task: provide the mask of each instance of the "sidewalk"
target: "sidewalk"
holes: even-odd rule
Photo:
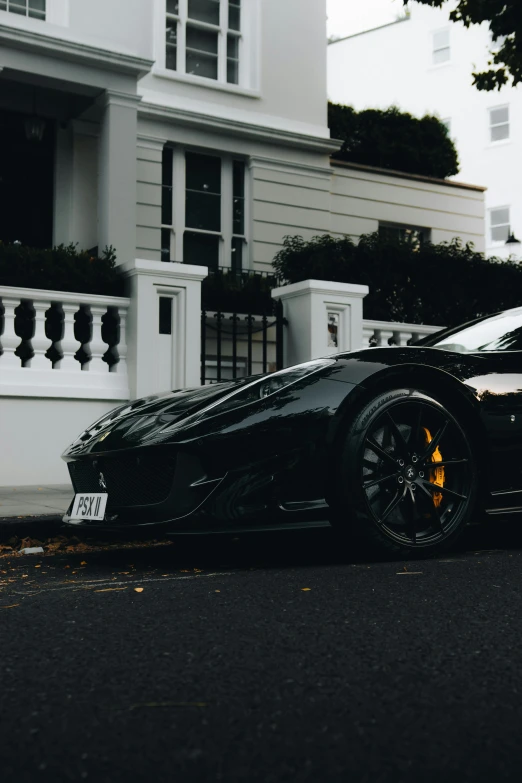
[[[30,516],[35,517],[62,516],[66,510],[74,494],[71,485],[44,485],[41,486],[0,487],[0,520]]]
[[[0,535],[35,535],[48,536],[55,535],[62,525],[62,517],[68,506],[74,494],[71,485],[43,485],[37,486],[0,487]]]

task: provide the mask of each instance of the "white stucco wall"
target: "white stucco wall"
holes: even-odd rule
[[[163,104],[224,118],[329,138],[326,117],[325,95],[326,87],[326,3],[321,0],[243,0],[242,7],[245,23],[245,36],[244,59],[249,74],[243,87],[216,83],[211,80],[185,77],[162,67],[165,32],[165,0],[150,0],[155,10],[154,57],[157,62],[151,73],[141,80],[139,90],[145,103]]]
[[[460,171],[455,179],[487,187],[485,207],[489,209],[509,205],[511,209],[511,225],[518,237],[522,239],[522,195],[519,184],[519,173],[522,169],[522,92],[514,88],[504,88],[499,92],[479,92],[472,84],[472,71],[487,67],[489,30],[486,24],[465,29],[462,24],[448,21],[449,8],[435,9],[419,6],[413,3],[409,19],[339,41],[328,46],[328,96],[333,102],[351,105],[359,110],[367,108],[385,108],[395,105],[418,116],[429,113],[451,122],[450,136],[454,139],[460,159]],[[511,138],[507,141],[491,143],[489,139],[489,108],[509,104],[510,110]],[[451,60],[438,65],[432,63],[432,32],[445,28],[450,32]],[[506,257],[510,251],[503,244],[492,243],[487,230],[486,251]]]
[[[332,234],[350,234],[356,241],[361,234],[377,231],[380,222],[409,225],[429,229],[433,243],[450,241],[457,236],[465,242],[473,242],[477,250],[484,251],[484,192],[478,188],[461,186],[421,177],[411,177],[390,174],[385,171],[353,166],[334,165],[331,190]]]
[[[87,427],[107,412],[121,403],[117,401],[106,401],[58,399],[45,399],[30,397],[0,397],[0,443],[4,444],[2,451],[0,486],[16,486],[36,484],[63,484],[69,481],[68,469],[61,456],[66,447]]]
[[[153,40],[152,27],[151,0],[46,0],[46,21],[30,18],[10,12],[0,11],[0,23],[63,39],[68,39],[99,47],[147,58],[151,57]]]

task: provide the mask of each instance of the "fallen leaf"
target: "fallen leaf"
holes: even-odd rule
[[[157,708],[180,707],[205,707],[209,704],[202,702],[151,702],[149,703],[135,704],[130,706],[129,709],[130,710],[142,708]]]
[[[143,592],[143,589],[145,589],[141,587],[138,587],[134,588],[134,591],[139,593]]]
[[[312,589],[310,588],[302,588],[302,591],[309,591]]]
[[[413,572],[403,571],[401,572],[397,572],[396,575],[414,575],[421,574],[424,572]]]
[[[216,593],[220,593],[222,591],[218,590],[215,590]]]
[[[19,606],[19,604],[15,604],[13,605],[9,605],[0,607],[0,608],[4,609],[9,608],[13,608],[17,606]]]
[[[126,587],[120,587],[118,588],[109,588],[94,590],[94,592],[103,592],[110,591],[125,590],[128,588]]]
[[[41,568],[41,566],[42,565],[39,564],[35,565],[35,568]]]
[[[87,561],[81,561],[80,565],[82,566],[87,565]]]

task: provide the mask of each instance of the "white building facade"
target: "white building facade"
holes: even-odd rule
[[[256,273],[272,272],[271,263],[286,235],[348,234],[356,240],[382,224],[428,226],[435,241],[460,236],[481,248],[484,231],[484,198],[482,188],[331,162],[330,155],[341,143],[330,139],[327,118],[326,0],[0,0],[0,241],[42,248],[71,243],[96,255],[112,245],[129,284],[126,298],[47,290],[9,287],[0,278],[0,485],[64,483],[68,474],[59,454],[82,430],[106,411],[135,397],[200,384],[204,369],[220,363],[224,378],[259,372],[270,365],[267,343],[241,310],[235,321],[225,314],[229,332],[239,320],[243,344],[236,350],[218,339],[215,358],[201,348],[205,319],[201,312],[201,285],[210,270],[218,268]],[[317,331],[326,346],[333,327],[339,331],[336,350],[360,347],[360,338],[402,341],[416,332],[410,325],[363,324],[360,295],[343,306],[327,292],[321,304]],[[30,335],[18,326],[20,307],[31,323]],[[284,328],[296,336],[303,328],[296,318]],[[106,322],[116,323],[116,343],[106,336]],[[222,321],[211,318],[206,332],[217,335]],[[247,349],[243,338],[254,331],[253,341]]]
[[[0,5],[2,148],[10,147],[10,166],[3,178],[3,239],[41,246],[73,241],[83,248],[115,246],[119,263],[139,258],[193,263],[196,255],[204,264],[252,268],[268,266],[282,234],[273,225],[274,214],[265,205],[266,185],[319,170],[327,177],[329,153],[335,148],[326,125],[325,3],[309,0],[215,0],[8,0]],[[31,116],[46,122],[41,142],[27,140],[24,125]],[[22,182],[37,166],[39,187],[28,190]],[[288,38],[285,31],[291,24],[296,34]]]
[[[328,52],[328,93],[330,101],[350,105],[357,109],[398,107],[415,115],[434,114],[446,123],[459,155],[460,165],[459,180],[486,186],[485,244],[487,254],[508,257],[511,253],[522,256],[521,245],[505,245],[511,231],[522,240],[522,192],[519,185],[522,168],[522,90],[506,86],[499,92],[479,92],[472,84],[472,72],[484,70],[493,45],[488,25],[465,27],[449,20],[450,5],[436,9],[412,3],[409,16],[396,22],[329,43]]]

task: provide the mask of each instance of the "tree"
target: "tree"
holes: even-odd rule
[[[510,83],[514,86],[522,82],[522,0],[458,0],[457,7],[449,13],[451,21],[461,21],[466,27],[487,22],[492,33],[493,42],[498,44],[498,48],[493,52],[486,71],[473,73],[473,83],[480,91],[492,91]],[[449,0],[415,0],[424,5],[440,8]],[[408,0],[403,0],[404,5],[408,5]]]
[[[429,115],[419,119],[394,107],[383,111],[371,109],[357,112],[351,107],[337,104],[328,104],[328,122],[332,138],[343,140],[343,147],[332,157],[342,160],[444,179],[459,172],[457,152],[445,126],[438,118]]]

